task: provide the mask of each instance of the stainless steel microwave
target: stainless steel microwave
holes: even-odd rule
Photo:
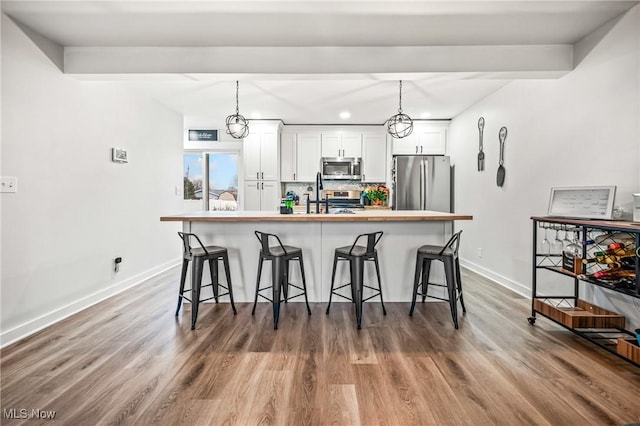
[[[326,157],[321,160],[322,179],[331,179],[336,180],[340,179],[345,180],[361,180],[361,171],[362,163],[361,158],[326,158]]]

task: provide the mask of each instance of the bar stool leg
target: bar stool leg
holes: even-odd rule
[[[337,255],[334,254],[333,270],[332,275],[331,283],[330,296],[326,312],[327,316],[329,314],[334,288],[334,286],[336,271],[338,259]]]
[[[280,304],[281,290],[281,284],[283,276],[283,260],[279,257],[275,257],[272,262],[272,287],[273,293],[272,297],[273,303],[274,329],[277,329],[278,325]]]
[[[252,311],[252,315],[256,314],[255,313],[258,297],[261,278],[262,269],[263,265],[263,258],[260,254],[258,269],[256,285],[256,289],[254,303]]]
[[[444,260],[445,274],[446,278],[446,283],[448,291],[449,301],[451,312],[452,317],[455,329],[458,329],[457,309],[456,290],[455,274],[454,267],[452,259],[449,258]]]
[[[211,279],[211,282],[215,303],[219,302],[218,294],[219,296],[219,291],[218,284],[219,286],[218,265],[218,258],[214,259],[210,259],[208,260]]]
[[[380,271],[379,266],[377,252],[374,252],[374,260],[377,277],[378,283],[378,289],[380,293],[380,297],[383,313],[383,315],[387,315],[386,310],[384,305],[382,292],[381,283]]]
[[[350,260],[351,266],[351,277],[352,287],[355,286],[355,292],[354,290],[355,298],[356,316],[357,322],[357,328],[361,329],[362,316],[363,304],[363,297],[362,293],[363,289],[363,279],[364,257],[358,257]]]
[[[307,291],[306,281],[304,269],[303,255],[301,253],[298,259],[300,267],[302,282],[304,293],[305,302],[307,307],[308,315],[311,315],[311,312],[308,300]]]
[[[185,259],[183,261],[181,275],[179,293],[177,307],[176,311],[175,316],[178,316],[181,307],[183,296],[184,289],[186,278],[189,260]]]
[[[284,261],[283,279],[282,284],[282,291],[284,298],[284,302],[287,303],[288,301],[289,274],[290,268],[289,269],[290,263],[288,259]]]
[[[236,308],[234,302],[230,272],[228,256],[227,252],[226,254],[225,252],[222,256],[227,284],[228,291],[232,308],[234,315],[238,314],[237,313]]]
[[[423,270],[422,283],[422,291],[423,289],[422,298],[422,302],[424,303],[428,293],[428,289],[430,273],[431,263],[431,259],[426,259],[426,257],[423,261],[423,265],[422,272]]]
[[[418,252],[416,256],[415,273],[413,291],[412,302],[409,314],[409,316],[412,316],[414,311],[418,290],[421,284],[420,283],[422,268],[422,261],[421,256]]]
[[[194,330],[196,323],[198,314],[202,276],[203,264],[203,259],[194,259],[192,267],[192,287],[191,291],[192,297],[192,320],[191,329]]]
[[[460,266],[459,260],[457,257],[455,260],[456,276],[456,280],[457,288],[461,305],[464,314],[465,312],[466,314],[466,309],[464,303],[463,296],[461,279]]]

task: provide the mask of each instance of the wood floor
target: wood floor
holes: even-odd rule
[[[362,330],[357,331],[351,303],[335,303],[329,316],[324,314],[325,305],[312,304],[312,316],[307,316],[303,303],[290,303],[282,309],[279,330],[273,331],[271,305],[262,302],[253,318],[250,304],[239,304],[237,317],[232,315],[229,304],[203,305],[196,331],[190,331],[188,303],[177,321],[174,316],[178,275],[177,270],[99,304],[1,351],[1,424],[27,424],[232,425],[280,424],[395,425],[618,425],[640,421],[640,369],[596,347],[540,317],[534,327],[527,324],[530,302],[468,271],[463,271],[467,315],[461,318],[459,331],[453,328],[446,302],[418,304],[414,317],[407,316],[409,303],[387,303],[388,316],[383,316],[379,304],[372,301],[365,306]],[[34,419],[32,410],[55,411],[55,422]],[[24,413],[27,419],[14,419]]]

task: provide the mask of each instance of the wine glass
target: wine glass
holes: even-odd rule
[[[551,248],[551,254],[557,255],[562,254],[563,248],[563,243],[561,239],[559,238],[558,233],[560,229],[560,224],[554,224],[553,227],[555,231],[555,237],[551,245],[550,250]]]
[[[565,248],[572,243],[572,239],[571,241],[568,237],[569,236],[571,231],[571,227],[568,225],[563,225],[564,227],[564,237],[562,241],[563,243],[563,248]]]
[[[550,252],[550,242],[548,239],[547,233],[550,224],[546,223],[542,223],[541,226],[544,230],[544,238],[541,244],[541,247],[540,254],[549,256]]]

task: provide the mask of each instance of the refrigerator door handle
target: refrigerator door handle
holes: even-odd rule
[[[422,208],[424,210],[428,209],[427,208],[427,204],[429,204],[429,198],[430,194],[429,187],[430,182],[429,175],[430,170],[429,169],[429,160],[425,158],[424,163],[424,204]]]
[[[424,178],[425,174],[424,165],[423,161],[421,160],[419,164],[420,164],[420,191],[419,204],[420,210],[424,210],[424,195],[425,191],[424,184]]]

